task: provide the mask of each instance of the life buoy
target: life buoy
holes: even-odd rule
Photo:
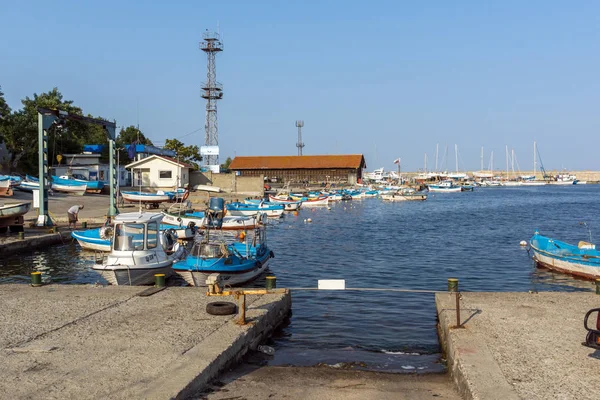
[[[188,199],[189,195],[189,190],[186,190],[182,198],[182,201],[184,201]]]

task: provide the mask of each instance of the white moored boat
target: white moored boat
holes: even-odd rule
[[[172,272],[171,268],[173,261],[184,255],[185,250],[176,243],[169,243],[164,235],[160,233],[159,228],[163,215],[159,213],[134,213],[119,214],[115,219],[114,230],[110,253],[102,265],[95,265],[91,268],[98,273],[112,285],[141,285],[153,283],[155,279],[154,274],[164,274],[167,278]]]
[[[302,202],[302,206],[306,208],[306,207],[321,206],[327,206],[329,202],[329,198],[327,197],[319,197],[321,198],[305,200]]]
[[[417,193],[414,189],[410,188],[408,189],[404,189],[398,192],[382,194],[381,196],[382,200],[394,202],[399,201],[423,201],[427,199],[427,195],[423,193]]]
[[[54,191],[71,194],[83,196],[85,193],[87,189],[87,187],[85,183],[80,185],[70,185],[59,183],[53,182],[51,186]]]

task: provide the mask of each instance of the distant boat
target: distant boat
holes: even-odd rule
[[[284,210],[284,206],[281,204],[271,204],[271,205],[263,203],[259,204],[247,204],[236,202],[226,205],[227,214],[233,216],[254,216],[260,213],[268,216],[269,217],[279,217],[283,214]]]
[[[415,189],[409,188],[408,189],[404,189],[397,192],[387,193],[381,195],[382,200],[387,201],[395,202],[400,201],[423,201],[427,199],[427,194],[417,192]]]
[[[593,243],[580,241],[577,246],[543,236],[536,231],[534,235],[530,240],[530,245],[533,252],[536,263],[553,270],[590,279],[595,279],[600,278],[600,254]]]
[[[446,181],[443,181],[438,184],[429,184],[427,185],[429,192],[448,193],[457,192],[461,192],[462,188],[459,186],[455,185],[452,181],[448,180],[444,180]]]

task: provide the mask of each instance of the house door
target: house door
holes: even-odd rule
[[[146,187],[150,186],[150,169],[138,169],[136,170],[135,171],[135,186],[144,186]]]

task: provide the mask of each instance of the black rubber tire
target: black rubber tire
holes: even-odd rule
[[[231,302],[213,302],[207,304],[206,309],[206,313],[213,315],[231,315],[236,313],[236,304]]]

